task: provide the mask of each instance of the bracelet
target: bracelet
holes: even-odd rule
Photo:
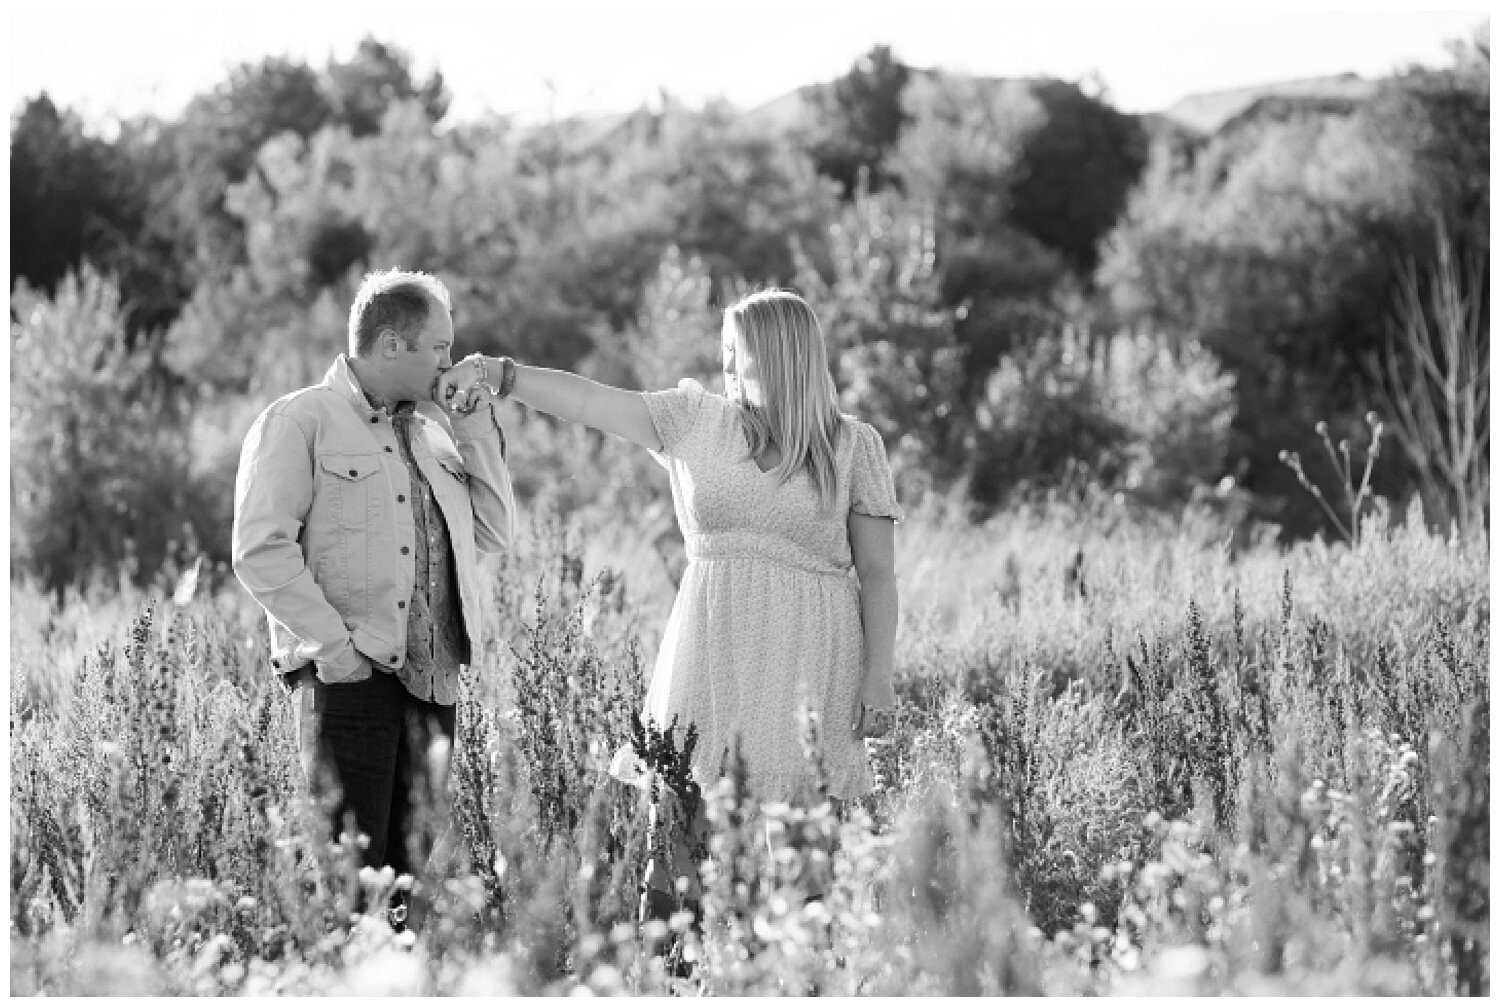
[[[503,399],[509,396],[514,387],[516,376],[516,365],[513,359],[507,356],[500,358],[502,370],[500,385],[496,393],[499,398]]]

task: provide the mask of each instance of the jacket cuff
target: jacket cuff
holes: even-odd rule
[[[504,459],[506,452],[505,438],[494,401],[486,399],[470,413],[453,415],[451,420],[456,440],[465,441],[481,440],[493,435],[498,437],[502,459]]]
[[[318,677],[328,685],[347,681],[356,681],[369,676],[373,670],[368,661],[354,646],[351,642],[346,642],[345,646],[332,657],[319,662]]]

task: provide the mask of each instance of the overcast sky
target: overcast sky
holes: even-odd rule
[[[450,0],[342,3],[171,4],[146,0],[103,3],[33,0],[24,11],[9,2],[5,16],[9,105],[43,90],[95,121],[147,111],[174,116],[191,96],[221,80],[232,63],[289,53],[320,66],[331,56],[347,57],[366,34],[407,49],[421,74],[440,68],[454,95],[453,116],[464,120],[490,110],[536,118],[582,111],[615,111],[656,103],[662,89],[694,105],[717,96],[750,108],[806,83],[834,78],[875,43],[888,42],[906,63],[991,76],[1053,75],[1071,80],[1097,73],[1117,107],[1130,112],[1160,110],[1187,94],[1278,80],[1348,72],[1375,77],[1412,62],[1444,64],[1446,41],[1466,36],[1487,17],[1482,7],[1446,12],[1356,9],[1278,12],[1198,4],[1179,10],[1124,5],[1072,8],[926,0],[919,2],[796,3],[616,2],[455,3]]]

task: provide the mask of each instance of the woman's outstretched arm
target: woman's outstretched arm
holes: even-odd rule
[[[569,421],[614,434],[648,449],[659,450],[662,446],[641,393],[608,386],[565,371],[515,364],[515,379],[509,397],[531,407]],[[438,394],[446,396],[450,388],[457,389],[460,395],[477,384],[480,376],[472,358],[468,358],[442,375]],[[501,359],[484,357],[487,378],[491,384],[498,384],[502,374]]]

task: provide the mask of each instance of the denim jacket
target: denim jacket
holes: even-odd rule
[[[269,616],[272,667],[284,674],[316,661],[318,676],[331,684],[368,677],[372,660],[395,670],[406,660],[407,606],[414,590],[415,564],[410,472],[403,461],[388,414],[369,405],[342,353],[320,383],[274,401],[257,419],[244,440],[236,482],[232,558],[235,574]],[[411,439],[412,453],[431,486],[450,533],[470,654],[479,655],[483,613],[477,552],[500,552],[514,541],[516,509],[498,421],[491,405],[451,420],[433,403],[420,403]]]

